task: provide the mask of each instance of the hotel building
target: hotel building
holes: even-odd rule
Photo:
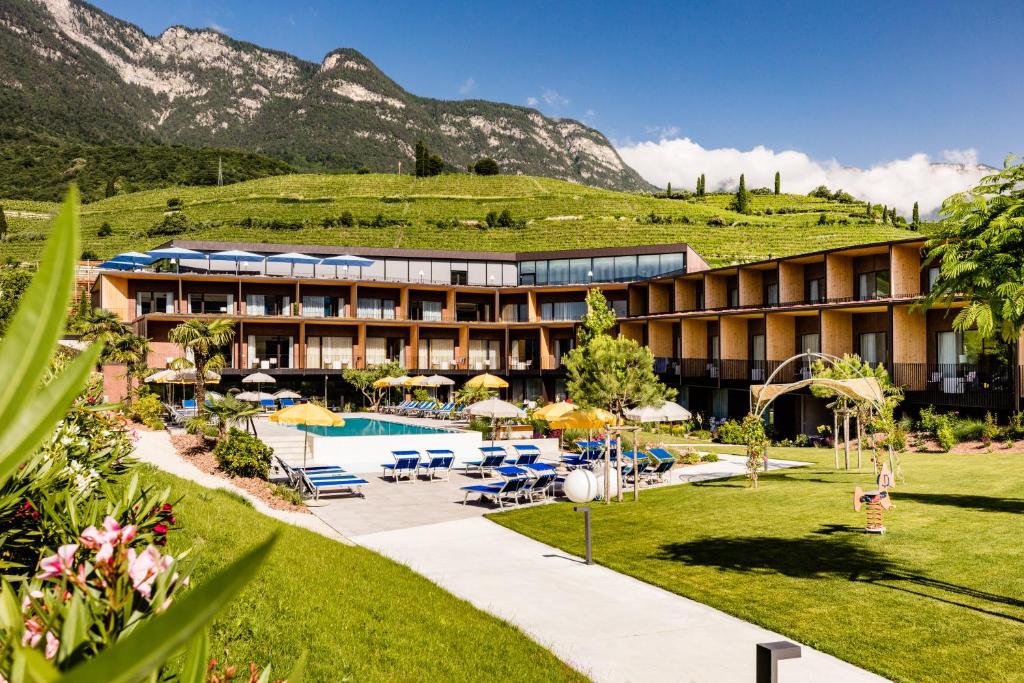
[[[225,350],[229,365],[222,373],[227,384],[257,370],[269,371],[282,383],[331,388],[332,396],[344,391],[343,369],[396,361],[410,373],[440,373],[456,379],[486,371],[508,378],[507,398],[553,400],[565,393],[563,357],[575,345],[575,327],[585,311],[587,289],[601,288],[617,317],[617,332],[651,347],[661,379],[680,389],[680,402],[705,416],[736,417],[747,412],[749,384],[763,382],[784,360],[806,349],[837,355],[852,353],[885,366],[906,392],[907,407],[930,405],[966,411],[1009,411],[1019,407],[1021,391],[1019,350],[952,330],[953,310],[923,308],[920,303],[938,271],[922,268],[922,238],[821,251],[713,269],[686,244],[514,253],[358,248],[175,240],[167,245],[211,254],[235,249],[263,256],[295,251],[321,258],[351,253],[374,261],[365,267],[188,259],[169,267],[101,271],[93,286],[94,305],[115,313],[153,341],[148,365],[160,369],[182,352],[167,339],[170,328],[193,317],[223,317],[236,321],[236,340]],[[773,416],[778,433],[809,432],[829,420],[822,401],[805,392],[778,399]],[[806,365],[787,368],[778,379],[791,382],[810,373]]]

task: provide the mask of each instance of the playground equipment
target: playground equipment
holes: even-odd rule
[[[894,507],[888,488],[893,486],[892,476],[887,464],[883,464],[876,478],[877,490],[864,491],[860,486],[856,487],[853,496],[853,504],[855,512],[860,512],[862,505],[866,507],[867,523],[865,529],[866,533],[884,534],[886,530],[883,519],[884,512]]]

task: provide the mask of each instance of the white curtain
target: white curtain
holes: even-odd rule
[[[383,364],[387,362],[386,347],[386,342],[385,338],[379,337],[368,337],[366,340],[366,362],[367,366],[378,365]]]
[[[322,337],[322,357],[323,363],[322,367],[336,369],[340,369],[352,367],[353,351],[353,341],[352,337]]]
[[[324,296],[310,296],[304,295],[302,298],[302,312],[304,317],[326,317],[327,313],[327,307],[328,297]]]
[[[321,364],[321,337],[315,336],[306,337],[305,352],[305,367],[308,369],[318,369],[328,367],[324,364]]]
[[[443,368],[450,367],[454,360],[454,340],[448,339],[432,339],[430,347],[430,359],[432,367]]]
[[[265,296],[258,294],[246,294],[246,309],[247,315],[256,315],[261,316],[266,315],[266,309]]]
[[[422,304],[422,319],[426,321],[438,321],[442,320],[442,303],[434,301],[424,301]]]

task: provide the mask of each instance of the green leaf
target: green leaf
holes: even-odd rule
[[[32,453],[51,432],[55,423],[63,417],[68,408],[80,392],[95,365],[101,349],[100,345],[93,345],[72,362],[63,373],[40,390],[25,390],[23,397],[15,401],[18,410],[5,422],[0,422],[4,426],[0,433],[0,482],[4,481],[23,459]],[[42,361],[48,364],[48,357]]]
[[[16,646],[13,653],[13,661],[10,680],[22,683],[52,683],[58,680],[59,673],[52,664],[46,660],[42,653],[36,649]]]
[[[21,612],[13,587],[8,583],[4,581],[0,590],[0,629],[9,631],[15,629],[20,633],[23,626],[24,619]]]
[[[207,632],[204,628],[197,634],[187,652],[178,683],[205,683],[209,657],[209,640]]]
[[[304,675],[304,671],[309,652],[303,651],[286,678],[287,683],[300,683]]]
[[[89,628],[87,611],[81,593],[75,593],[71,599],[60,634],[60,642],[59,659],[62,660],[70,656],[88,637]]]
[[[0,344],[0,425],[8,426],[16,412],[22,408],[26,397],[32,395],[47,371],[50,357],[65,325],[65,312],[71,299],[74,283],[75,261],[79,253],[79,204],[77,188],[72,186],[53,226],[42,255],[40,268],[21,300],[18,310],[8,328],[6,337]]]
[[[213,618],[219,610],[226,606],[252,578],[265,560],[277,538],[275,533],[271,538],[192,591],[183,599],[170,607],[166,612],[143,624],[106,651],[74,668],[61,678],[61,683],[92,683],[99,680],[108,683],[134,683],[155,671]]]

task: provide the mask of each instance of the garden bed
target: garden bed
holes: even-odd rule
[[[171,442],[177,452],[181,457],[195,466],[201,471],[229,481],[234,485],[248,492],[273,509],[294,512],[310,513],[306,505],[298,505],[283,498],[275,492],[275,484],[258,478],[233,476],[220,469],[214,456],[202,437],[186,434],[171,435]]]

